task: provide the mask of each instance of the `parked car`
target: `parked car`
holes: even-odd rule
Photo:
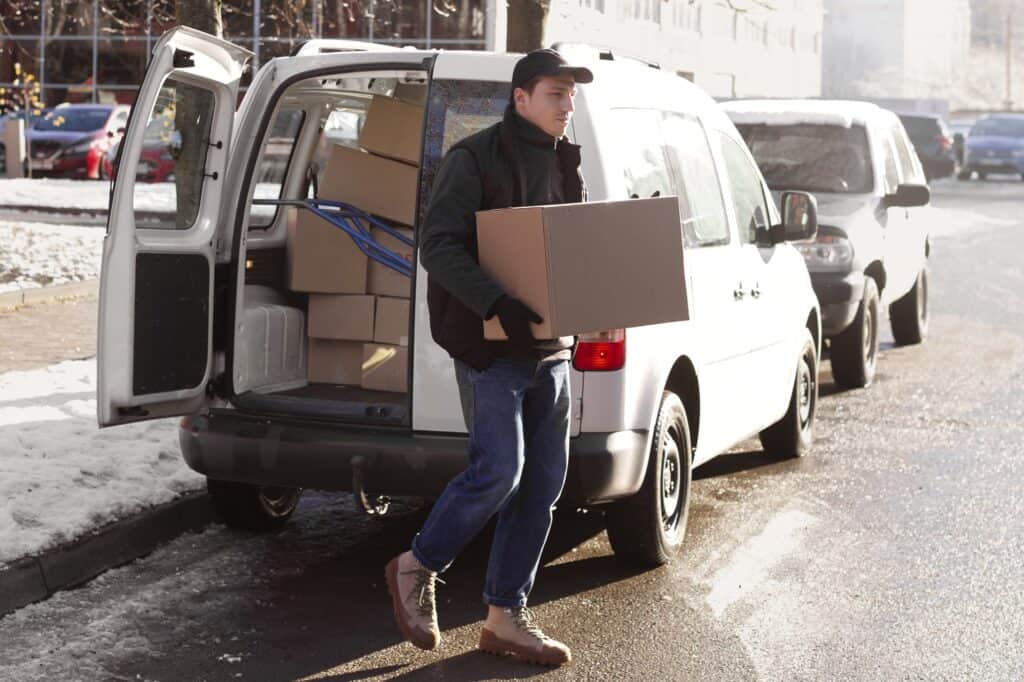
[[[922,164],[927,180],[948,177],[957,172],[957,160],[954,145],[953,133],[939,115],[917,114],[898,114]]]
[[[977,173],[979,179],[984,180],[989,174],[996,173],[1020,174],[1024,180],[1024,114],[989,114],[978,119],[972,128],[966,142],[965,160],[958,176],[961,179],[970,179],[973,173]]]
[[[120,139],[128,119],[129,107],[125,105],[103,104],[65,104],[55,108],[26,132],[30,167],[33,175],[97,179],[101,177],[101,163],[104,155],[111,145]]]
[[[340,52],[330,40],[307,42],[297,55],[271,60],[255,75],[236,114],[236,94],[248,51],[191,29],[178,27],[161,37],[142,85],[115,181],[102,269],[98,363],[98,421],[103,426],[181,414],[180,442],[187,464],[207,477],[212,499],[231,524],[259,528],[276,527],[293,512],[302,488],[351,490],[370,512],[385,508],[381,494],[437,495],[466,464],[466,433],[451,359],[431,338],[426,301],[426,274],[418,265],[404,285],[412,303],[403,336],[408,338],[407,393],[306,380],[305,294],[288,290],[284,253],[296,230],[291,211],[280,207],[265,221],[254,222],[253,194],[268,139],[281,115],[298,122],[276,196],[306,198],[325,124],[339,110],[365,120],[372,97],[389,99],[399,91],[431,96],[411,125],[421,126],[419,177],[411,189],[421,217],[443,152],[462,137],[502,118],[516,55],[450,51],[391,50],[371,45]],[[813,198],[799,191],[781,196],[781,216],[742,138],[715,102],[687,80],[634,61],[581,48],[571,59],[589,64],[597,79],[579,89],[570,135],[581,145],[591,200],[677,194],[685,251],[690,320],[581,335],[572,370],[571,455],[564,505],[606,504],[609,536],[616,553],[646,564],[665,563],[682,543],[689,502],[691,469],[755,434],[771,456],[798,456],[811,448],[821,339],[820,312],[802,256],[789,242],[813,237],[816,226]],[[179,194],[178,213],[162,225],[140,225],[133,210],[133,187],[151,108],[162,99],[186,99],[196,105],[194,129],[180,152],[204,160],[187,198]],[[594,305],[600,305],[600,282],[594,282]]]
[[[173,182],[175,177],[175,148],[180,142],[173,130],[173,112],[165,112],[161,115],[155,117],[147,124],[140,161],[136,168],[137,180],[144,182]],[[114,178],[121,138],[111,145],[103,156],[100,169],[102,178],[109,179]]]
[[[863,387],[871,383],[876,371],[882,308],[888,306],[892,332],[897,345],[921,343],[928,331],[928,222],[917,208],[928,203],[930,195],[921,165],[897,116],[872,104],[834,101],[748,101],[727,102],[725,110],[740,130],[774,193],[797,189],[813,192],[819,203],[819,229],[816,239],[800,244],[822,309],[824,334],[829,341],[831,365],[836,383],[843,387]]]

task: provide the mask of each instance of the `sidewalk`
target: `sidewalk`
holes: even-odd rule
[[[0,563],[0,616],[69,586],[77,585],[108,569],[147,554],[161,544],[189,530],[199,529],[213,520],[202,477],[186,467],[177,446],[177,419],[158,420],[100,430],[96,424],[96,343],[97,297],[90,293],[83,298],[32,304],[0,314]],[[45,289],[35,290],[36,301],[47,296]]]

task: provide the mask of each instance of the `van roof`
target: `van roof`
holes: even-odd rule
[[[788,125],[806,124],[819,125],[833,125],[847,128],[854,124],[865,125],[875,122],[891,120],[894,115],[878,106],[867,102],[840,100],[815,100],[782,99],[778,100],[736,100],[722,103],[723,108],[732,121],[737,124]]]

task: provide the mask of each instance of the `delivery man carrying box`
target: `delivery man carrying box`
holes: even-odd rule
[[[552,511],[564,485],[568,460],[570,391],[569,364],[574,338],[534,339],[529,323],[543,321],[533,310],[505,293],[480,267],[477,256],[475,211],[521,206],[582,202],[586,193],[580,169],[580,149],[564,136],[574,109],[575,84],[592,82],[593,76],[588,68],[571,66],[554,50],[535,50],[518,61],[514,69],[509,104],[502,121],[455,144],[445,157],[434,180],[430,204],[420,231],[420,261],[429,274],[428,297],[432,336],[453,358],[469,440],[469,467],[448,484],[408,551],[389,561],[385,571],[397,623],[403,635],[419,648],[434,649],[440,642],[435,603],[435,580],[497,512],[498,523],[489,558],[483,599],[490,609],[479,640],[482,650],[549,665],[559,665],[571,659],[569,647],[544,635],[526,606],[552,520]],[[499,318],[509,341],[485,341],[482,319]]]

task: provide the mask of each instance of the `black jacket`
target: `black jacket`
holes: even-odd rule
[[[586,199],[586,190],[580,170],[580,148],[564,138],[556,140],[520,117],[509,107],[502,121],[461,141],[452,147],[443,160],[434,181],[431,198],[419,236],[420,260],[428,274],[428,303],[433,339],[453,357],[478,370],[485,370],[494,358],[509,353],[509,342],[484,340],[482,320],[491,317],[493,305],[504,292],[478,265],[475,212],[506,207],[580,202]]]

